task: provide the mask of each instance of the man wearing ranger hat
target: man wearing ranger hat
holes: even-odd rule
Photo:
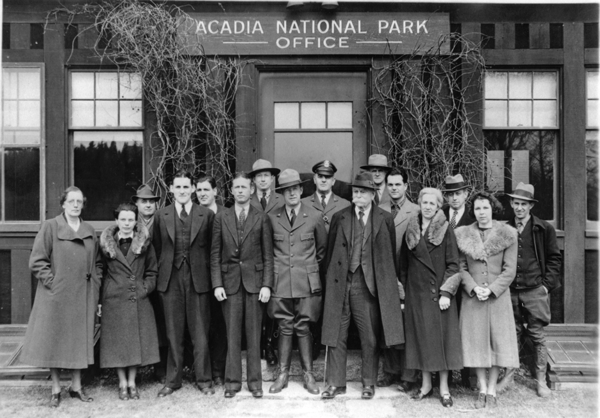
[[[311,206],[321,214],[328,232],[330,226],[331,218],[335,213],[349,206],[349,202],[333,193],[332,188],[336,180],[334,176],[337,171],[336,167],[329,159],[316,163],[312,168],[314,175],[313,180],[317,190],[313,195],[302,198],[302,203]]]
[[[386,174],[393,169],[388,165],[387,156],[380,154],[374,154],[369,156],[367,165],[361,167],[361,169],[369,171],[372,175],[372,176],[376,191],[374,199],[375,205],[379,206],[380,205],[391,200],[390,196],[385,184]]]
[[[518,229],[518,252],[516,277],[510,286],[511,297],[517,334],[517,342],[521,342],[522,333],[526,333],[534,344],[536,363],[537,394],[541,397],[548,397],[551,393],[546,384],[546,373],[548,358],[544,327],[550,323],[551,315],[549,301],[549,293],[560,286],[560,276],[562,257],[557,244],[555,229],[552,225],[530,213],[537,201],[534,197],[534,186],[520,182],[512,194],[508,194],[511,198],[511,205],[515,216],[509,220],[508,224]],[[514,369],[509,369],[500,384],[499,388],[511,383],[514,373]]]
[[[312,353],[313,343],[309,325],[317,321],[320,316],[322,307],[322,288],[320,276],[320,266],[326,254],[327,236],[324,222],[320,214],[309,206],[301,202],[302,187],[299,173],[292,169],[286,169],[279,175],[279,188],[283,193],[285,204],[269,213],[273,234],[274,263],[276,276],[272,297],[268,306],[268,315],[277,321],[279,332],[278,346],[279,366],[279,375],[269,391],[275,394],[287,387],[291,361],[293,333],[297,335],[302,368],[304,372],[304,386],[310,394],[318,394],[319,390],[312,373]]]
[[[386,347],[404,344],[404,333],[400,297],[404,298],[403,291],[398,282],[395,231],[392,215],[373,204],[376,188],[371,173],[364,172],[358,174],[352,183],[353,204],[335,214],[332,219],[328,240],[328,251],[326,259],[326,282],[322,342],[328,347],[327,370],[327,387],[322,394],[322,398],[329,399],[346,392],[346,364],[348,328],[352,317],[357,326],[361,343],[362,373],[362,399],[371,399],[374,395],[378,369],[379,351],[377,346],[380,338]]]

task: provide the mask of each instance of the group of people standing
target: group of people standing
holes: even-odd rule
[[[81,390],[81,370],[94,363],[93,336],[95,315],[101,315],[100,367],[118,369],[120,399],[140,399],[136,384],[136,368],[157,363],[155,373],[164,365],[164,386],[157,395],[167,397],[182,386],[186,328],[191,338],[196,386],[203,394],[213,394],[215,385],[224,384],[224,397],[233,398],[242,388],[242,339],[245,335],[247,354],[247,387],[254,397],[263,397],[260,355],[266,313],[277,325],[277,378],[268,391],[276,394],[288,386],[294,333],[302,365],[304,389],[327,400],[346,392],[347,331],[353,319],[360,337],[362,399],[373,399],[376,386],[395,385],[419,402],[433,393],[433,374],[438,373],[440,401],[445,408],[454,405],[449,388],[450,371],[463,369],[463,380],[469,378],[469,368],[476,373],[479,393],[475,408],[496,407],[499,371],[507,369],[500,385],[509,384],[519,363],[519,341],[527,331],[536,349],[538,396],[550,395],[544,379],[548,362],[543,329],[550,321],[549,292],[559,286],[561,259],[553,226],[530,213],[535,202],[533,185],[519,183],[510,196],[515,218],[506,223],[495,220],[503,206],[488,192],[471,193],[461,174],[447,177],[444,189],[422,188],[416,204],[407,200],[408,176],[404,169],[389,167],[385,155],[373,154],[352,181],[352,203],[332,193],[337,169],[328,159],[313,165],[315,193],[302,199],[304,181],[295,169],[279,170],[266,160],[256,160],[250,173],[236,172],[230,185],[235,204],[226,209],[216,203],[217,186],[213,178],[204,175],[196,181],[188,171],[177,171],[169,184],[174,203],[157,211],[156,197],[148,186],[142,186],[129,202],[119,205],[114,212],[115,224],[103,231],[98,240],[92,227],[80,219],[85,200],[82,190],[70,186],[60,198],[64,213],[44,223],[35,240],[30,261],[31,270],[39,282],[22,353],[22,362],[50,369],[53,383],[51,406],[60,405],[60,368],[74,370],[69,395],[87,402],[93,400]],[[321,391],[313,376],[314,337],[327,347],[326,385]],[[377,380],[380,352],[383,360],[384,375]],[[200,204],[191,201],[195,192]]]

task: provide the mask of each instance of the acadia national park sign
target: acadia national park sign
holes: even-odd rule
[[[179,30],[184,37],[189,54],[196,54],[199,42],[207,55],[267,55],[298,54],[302,55],[337,54],[371,55],[391,53],[396,54],[411,54],[418,50],[423,52],[436,47],[442,40],[446,40],[440,47],[440,52],[444,54],[449,52],[449,42],[445,36],[449,34],[449,15],[444,13],[427,14],[413,13],[342,13],[330,15],[311,13],[281,14],[277,13],[253,14],[205,14],[189,13],[190,18],[182,19]]]

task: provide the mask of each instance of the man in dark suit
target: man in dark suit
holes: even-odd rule
[[[191,198],[195,188],[192,174],[182,170],[177,172],[171,180],[170,190],[176,202],[156,212],[154,223],[153,244],[158,258],[159,270],[157,289],[160,294],[164,310],[169,347],[165,385],[158,393],[159,398],[168,396],[181,387],[184,362],[184,336],[186,324],[193,344],[196,385],[204,394],[214,394],[208,345],[210,318],[210,251],[212,227],[214,216],[213,212],[192,202]]]
[[[359,173],[351,185],[353,189],[353,205],[337,213],[333,217],[328,239],[328,251],[326,259],[326,282],[322,342],[328,347],[327,374],[327,387],[322,394],[322,398],[329,399],[346,392],[346,366],[348,329],[352,316],[357,326],[361,343],[363,399],[370,399],[374,396],[377,377],[379,356],[377,344],[383,331],[382,343],[387,347],[404,344],[404,333],[400,297],[403,292],[397,278],[394,222],[391,214],[374,205],[375,186],[371,173]]]
[[[241,352],[242,332],[245,329],[247,345],[247,384],[254,397],[260,398],[263,394],[260,355],[260,339],[263,309],[262,305],[269,301],[274,279],[272,233],[269,217],[250,205],[249,201],[253,188],[250,177],[242,172],[235,175],[232,185],[232,193],[235,199],[235,205],[218,213],[214,223],[211,256],[211,277],[216,299],[221,303],[225,319],[228,345],[225,375],[225,397],[231,398],[241,390],[242,372]]]
[[[365,170],[371,173],[375,187],[375,193],[374,198],[375,206],[378,206],[386,202],[389,202],[391,198],[386,187],[386,179],[387,173],[391,171],[392,167],[388,166],[387,156],[380,154],[373,154],[369,156],[367,165],[361,166],[361,169]]]

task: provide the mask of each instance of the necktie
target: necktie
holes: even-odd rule
[[[125,244],[126,243],[130,243],[132,242],[132,238],[130,237],[128,238],[123,238],[119,239],[119,245]]]
[[[325,194],[321,194],[321,204],[323,209],[327,208],[326,207],[326,203],[325,200],[326,196]]]
[[[364,229],[365,225],[363,217],[364,217],[364,211],[360,210],[359,211],[359,222],[362,228]]]
[[[451,218],[450,225],[453,228],[451,229],[455,229],[456,225],[456,222],[457,212],[455,209]]]
[[[180,217],[183,221],[184,220],[188,217],[188,214],[185,208],[186,207],[182,205],[182,209],[180,213]]]
[[[524,226],[522,222],[518,222],[517,225],[517,229],[519,233],[520,234],[521,234],[524,228]]]
[[[392,202],[391,212],[394,220],[397,214],[399,209],[398,205]]]
[[[262,196],[260,200],[261,206],[264,211],[267,205],[266,196],[266,191]]]
[[[353,274],[361,264],[362,249],[363,247],[364,233],[364,211],[359,210],[359,221],[355,228],[354,226],[352,247],[350,261],[349,265],[349,269]]]
[[[379,198],[379,191],[377,188],[375,191],[375,198],[374,196],[375,205],[378,206],[379,204],[380,199]]]
[[[294,209],[292,209],[290,215],[290,222],[291,226],[293,226],[296,218],[296,215]]]
[[[243,207],[239,215],[238,222],[238,236],[240,240],[242,239],[244,231],[244,226],[246,218],[245,209]]]

